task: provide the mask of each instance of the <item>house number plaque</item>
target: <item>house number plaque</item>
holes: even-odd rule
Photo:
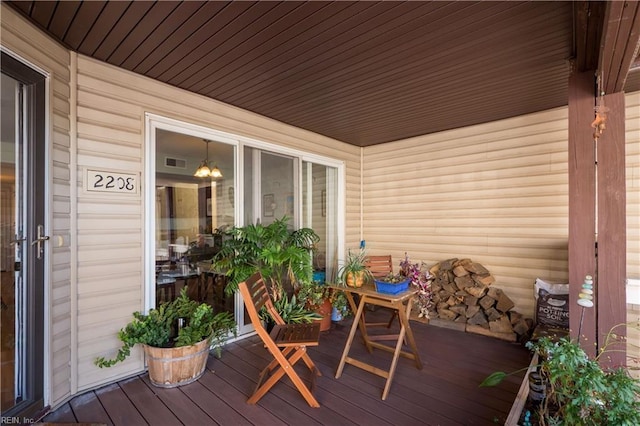
[[[87,191],[92,192],[105,192],[127,194],[138,194],[139,182],[139,175],[132,173],[124,173],[108,171],[103,171],[87,169]]]

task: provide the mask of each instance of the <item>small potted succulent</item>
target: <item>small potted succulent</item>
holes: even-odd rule
[[[373,279],[376,286],[376,290],[379,292],[389,294],[397,294],[404,291],[408,289],[411,278],[400,274],[395,274],[391,273],[383,277]]]
[[[345,294],[341,291],[333,291],[331,294],[331,303],[332,307],[331,320],[334,321],[340,321],[345,318],[350,316],[352,312],[351,311]]]

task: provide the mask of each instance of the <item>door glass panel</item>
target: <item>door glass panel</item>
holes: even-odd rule
[[[297,183],[296,163],[292,157],[267,152],[245,146],[245,167],[244,171],[245,189],[245,224],[255,223],[259,222],[267,225],[285,216],[291,219],[289,223],[294,228],[298,222],[297,217]]]
[[[255,148],[244,146],[244,225],[259,223],[268,225],[285,216],[290,219],[289,226],[294,229],[297,223],[297,198],[297,181],[296,160],[292,157],[268,152]],[[246,311],[242,323],[244,327],[251,328],[251,321]]]
[[[1,187],[1,227],[2,251],[0,260],[1,272],[1,365],[1,408],[3,413],[14,406],[20,398],[21,388],[21,375],[16,362],[20,357],[21,351],[19,343],[22,338],[19,326],[21,309],[16,309],[22,298],[20,292],[22,277],[16,267],[20,254],[20,245],[15,242],[22,233],[21,227],[17,219],[21,217],[19,210],[22,203],[19,197],[21,196],[20,162],[17,157],[21,151],[16,129],[20,85],[17,81],[3,74],[2,79],[2,141],[0,157]]]
[[[263,224],[267,225],[280,218],[287,217],[291,219],[290,224],[295,227],[296,224],[294,203],[295,199],[294,160],[293,158],[265,152],[261,152],[260,182],[262,207],[260,216]]]
[[[224,289],[226,283],[224,275],[210,271],[211,260],[221,245],[223,231],[234,225],[235,210],[234,195],[234,166],[235,146],[225,143],[160,129],[156,130],[155,222],[156,306],[163,302],[173,300],[185,286],[190,298],[211,304],[216,312],[226,311],[235,313],[234,297],[225,294]],[[198,177],[193,175],[206,160],[209,169],[217,168],[222,176],[216,177],[208,176]]]
[[[36,226],[44,236],[44,160],[44,77],[40,74],[2,52],[2,93],[0,167],[0,232],[2,244],[0,252],[1,295],[0,358],[0,402],[3,418],[21,417],[27,419],[43,407],[43,328],[45,239],[36,240]]]
[[[304,161],[302,167],[302,213],[302,226],[312,228],[320,237],[314,256],[314,265],[315,277],[321,279],[323,272],[327,281],[335,281],[337,266],[338,237],[337,216],[337,206],[338,172],[337,168]]]

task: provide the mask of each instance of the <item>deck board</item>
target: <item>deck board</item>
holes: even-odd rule
[[[76,397],[45,417],[44,421],[104,423],[110,425],[125,424],[276,425],[326,425],[351,426],[359,424],[376,425],[488,425],[503,424],[514,400],[524,373],[510,376],[496,388],[478,388],[479,383],[493,371],[515,371],[529,364],[530,352],[520,345],[482,336],[411,322],[424,367],[419,371],[412,360],[400,357],[389,395],[386,401],[381,400],[385,379],[350,365],[346,365],[341,377],[335,380],[335,373],[349,330],[349,321],[332,325],[332,329],[321,334],[320,345],[309,349],[309,353],[323,375],[316,380],[315,395],[322,407],[310,408],[288,378],[283,378],[254,406],[245,403],[255,387],[259,372],[272,359],[258,338],[254,336],[225,346],[221,359],[209,356],[206,373],[197,382],[177,388],[165,389],[152,386],[146,373]],[[384,369],[389,367],[392,354],[376,349],[370,355],[357,336],[350,355]],[[303,363],[299,362],[296,369],[303,380],[308,381],[310,374]],[[383,320],[389,315],[382,311],[367,314],[367,318]]]
[[[78,422],[96,423],[113,424],[107,412],[96,396],[95,392],[90,392],[88,393],[82,394],[72,399],[69,404]]]
[[[205,374],[199,381],[209,392],[214,393],[230,407],[234,407],[236,410],[240,410],[241,414],[252,424],[266,424],[274,426],[283,426],[287,424],[266,410],[259,406],[246,404],[247,396],[243,393],[224,380],[213,370],[212,374]],[[209,365],[214,358],[210,358]],[[213,365],[222,365],[219,363]]]
[[[218,424],[192,401],[190,400],[180,388],[158,388],[157,391],[158,396],[173,413],[173,414],[185,424],[190,424],[213,425]],[[150,381],[148,375],[140,376],[144,382],[150,386],[152,386]]]
[[[109,415],[114,426],[122,425],[146,425],[147,423],[132,402],[121,389],[118,384],[113,384],[99,389],[95,391],[97,397]]]
[[[250,425],[252,423],[228,405],[216,395],[212,393],[200,383],[195,382],[181,388],[184,394],[207,414],[219,424],[224,425]]]
[[[174,415],[168,407],[161,401],[156,392],[143,381],[136,377],[119,383],[121,388],[134,405],[140,412],[144,419],[151,425],[161,424],[167,426],[178,425],[182,424],[176,415]]]

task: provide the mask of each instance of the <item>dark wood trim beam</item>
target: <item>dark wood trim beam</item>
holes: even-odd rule
[[[604,348],[607,335],[616,325],[615,333],[620,336],[626,336],[626,327],[622,324],[626,322],[626,194],[625,167],[625,100],[624,93],[620,91],[604,97],[605,104],[610,110],[607,117],[607,126],[597,143],[598,244],[597,259],[597,268],[598,272],[596,308],[597,312],[598,348]],[[626,344],[616,344],[611,351],[604,354],[600,359],[601,365],[612,367],[626,364]]]
[[[619,92],[623,90],[630,68],[637,56],[640,45],[640,3],[636,1],[614,1],[606,3],[606,7],[602,39],[600,49],[598,69],[602,78],[601,85],[601,90],[608,94]]]
[[[596,170],[595,145],[593,137],[593,130],[590,125],[594,117],[595,89],[595,70],[572,75],[569,79],[568,120],[569,141],[568,154],[569,202],[569,244],[570,321],[571,337],[579,340],[585,352],[592,357],[596,355],[596,322],[595,309],[583,309],[576,303],[586,274],[596,278],[595,236],[596,210]]]
[[[600,45],[605,9],[605,2],[579,1],[574,3],[574,45],[575,69],[578,73],[597,69],[598,65],[598,59],[600,52]]]

